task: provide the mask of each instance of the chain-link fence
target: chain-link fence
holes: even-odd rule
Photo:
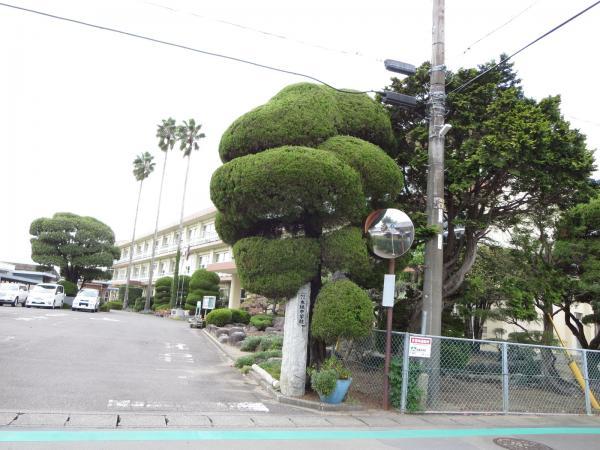
[[[455,412],[548,413],[563,414],[600,413],[600,406],[596,400],[596,394],[600,400],[600,351],[583,350],[502,342],[417,335],[393,332],[392,337],[392,355],[389,378],[390,404],[404,412]],[[365,395],[372,399],[383,399],[385,348],[385,331],[377,330],[366,338],[345,342],[338,350],[352,374],[351,393]]]

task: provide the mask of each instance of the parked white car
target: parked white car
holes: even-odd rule
[[[98,290],[89,288],[84,288],[78,292],[72,303],[72,310],[88,310],[94,312],[98,312],[100,305],[100,294]]]
[[[36,285],[29,293],[25,306],[28,307],[34,306],[56,308],[56,307],[61,308],[65,299],[65,295],[63,286],[55,283],[42,283]]]
[[[10,283],[0,283],[0,304],[10,304],[14,307],[19,304],[24,305],[28,297],[28,286],[24,284]]]

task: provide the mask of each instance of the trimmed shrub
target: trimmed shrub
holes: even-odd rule
[[[250,324],[257,328],[259,330],[263,331],[268,327],[272,326],[273,322],[273,316],[269,315],[262,314],[260,315],[256,315],[251,317],[250,320]]]
[[[71,297],[76,296],[78,289],[76,284],[70,281],[66,280],[60,280],[57,284],[61,285],[63,286],[65,295]]]
[[[204,296],[215,296],[219,300],[219,288],[220,278],[216,273],[208,271],[204,269],[197,269],[192,275],[189,281],[189,292],[186,299],[186,309],[195,311],[196,305],[198,301],[202,301]]]
[[[259,368],[260,367],[269,373],[274,379],[279,380],[281,375],[281,360],[269,360],[259,364]]]
[[[365,209],[365,200],[358,172],[329,151],[305,147],[286,146],[268,150],[257,154],[237,158],[219,167],[214,173],[211,180],[211,200],[224,216],[235,219],[238,229],[245,229],[271,222],[275,219],[279,226],[293,227],[305,223],[309,220],[317,221],[323,226],[334,226],[351,221],[359,221]],[[220,224],[216,223],[218,232],[223,240],[233,243],[219,228]]]
[[[143,310],[145,306],[145,298],[140,297],[133,300],[129,303],[134,305],[133,306],[134,311],[139,312]]]
[[[262,337],[258,336],[247,336],[242,342],[240,348],[240,350],[250,352],[254,352],[258,347],[261,343],[262,339]]]
[[[110,309],[118,310],[122,310],[122,306],[123,306],[122,302],[121,302],[111,301],[113,302],[109,302],[102,304],[100,310],[106,312],[110,311]]]
[[[403,186],[403,176],[396,163],[393,159],[382,151],[380,147],[363,140],[349,136],[334,136],[323,143],[317,148],[331,151],[359,173],[364,193],[368,201],[370,210],[393,206],[395,200]]]
[[[357,227],[345,227],[325,234],[320,238],[321,246],[321,255],[324,267],[332,272],[341,271],[347,274],[353,279],[361,279],[366,273],[371,271],[369,256],[365,239],[363,238],[361,229]]]
[[[257,348],[258,351],[275,350],[281,350],[283,345],[283,336],[263,336]]]
[[[206,319],[206,323],[215,325],[221,327],[232,322],[232,315],[231,310],[224,308],[221,309],[216,309],[207,314]]]
[[[258,364],[267,360],[271,358],[281,358],[282,356],[281,350],[271,350],[269,351],[259,352],[252,354],[243,356],[237,359],[235,363],[235,367],[240,368],[246,366],[250,366],[256,363]]]
[[[161,277],[156,280],[155,285],[155,291],[154,302],[157,304],[161,304],[170,303],[171,290],[173,279],[172,277]]]
[[[316,274],[318,267],[320,250],[317,239],[303,238],[269,239],[258,237],[252,237],[238,241],[233,248],[235,260],[242,285],[249,291],[270,298],[290,298],[294,296],[300,287],[311,279]]]
[[[250,321],[250,314],[246,311],[239,309],[230,309],[232,313],[232,322],[235,323],[248,324]]]
[[[372,330],[374,317],[372,302],[365,291],[349,280],[339,280],[325,285],[318,294],[314,308],[311,329],[313,336],[329,344],[335,343],[338,338],[357,338],[365,336]]]
[[[393,147],[394,139],[389,117],[384,108],[366,95],[339,92],[327,87],[309,83],[299,83],[285,87],[267,103],[247,113],[236,120],[223,134],[219,147],[219,152],[223,162],[245,155],[259,152],[266,149],[288,144],[295,145],[316,146],[330,137],[338,135],[348,135],[358,137],[388,149]]]
[[[241,368],[245,366],[250,366],[255,363],[254,362],[255,360],[254,355],[244,355],[246,356],[239,357],[235,362],[235,367],[237,368]]]
[[[320,394],[324,396],[329,396],[334,390],[336,386],[338,378],[335,369],[321,369],[312,373],[311,378],[311,387]]]

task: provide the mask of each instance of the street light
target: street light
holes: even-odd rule
[[[413,75],[417,72],[415,66],[410,64],[395,60],[387,59],[384,62],[386,70],[398,73],[409,76]]]
[[[379,92],[382,102],[389,105],[401,107],[407,109],[412,109],[416,107],[416,98],[411,96],[394,92],[388,91],[382,91],[384,92]]]

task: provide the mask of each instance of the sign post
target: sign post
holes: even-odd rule
[[[389,410],[389,372],[391,357],[391,337],[394,301],[395,297],[395,259],[406,253],[410,248],[414,240],[414,225],[408,216],[402,211],[395,209],[382,209],[371,212],[365,222],[365,231],[369,236],[373,252],[377,256],[389,260],[388,273],[385,277],[383,291],[382,305],[386,310],[386,336],[384,378],[383,409]]]
[[[204,296],[203,298],[202,305],[202,309],[203,311],[207,310],[211,310],[215,309],[216,301],[216,296]]]

